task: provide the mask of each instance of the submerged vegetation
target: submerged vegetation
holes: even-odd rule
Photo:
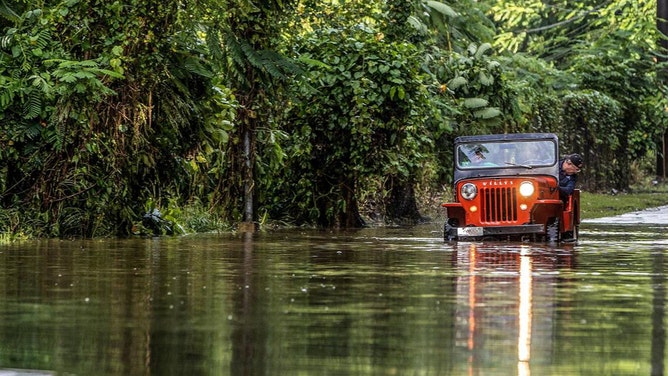
[[[656,20],[656,2],[586,0],[550,6],[539,0],[428,1],[424,0],[283,0],[175,1],[20,0],[0,3],[0,232],[3,240],[26,237],[88,237],[231,230],[243,223],[253,228],[278,224],[326,227],[357,227],[369,222],[414,223],[424,219],[424,197],[438,197],[451,183],[451,140],[462,134],[550,131],[559,134],[564,152],[582,152],[587,167],[580,181],[585,192],[626,191],[640,177],[653,177],[656,146],[666,130],[664,68]]]

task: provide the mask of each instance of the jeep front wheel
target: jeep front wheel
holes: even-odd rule
[[[546,240],[549,242],[558,242],[560,233],[559,228],[559,218],[552,218],[548,223],[546,226]]]

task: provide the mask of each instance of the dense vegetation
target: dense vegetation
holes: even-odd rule
[[[370,220],[392,223],[420,221],[419,199],[441,193],[450,183],[452,140],[458,135],[496,132],[551,131],[560,135],[563,150],[582,152],[588,167],[580,180],[587,191],[625,190],[638,176],[652,174],[656,143],[666,130],[663,59],[656,22],[656,1],[466,0],[455,2],[415,0],[205,0],[184,2],[173,0],[18,0],[0,3],[0,232],[6,236],[100,236],[213,230],[229,225],[283,223],[329,227],[358,227]]]

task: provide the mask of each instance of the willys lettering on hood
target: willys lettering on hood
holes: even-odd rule
[[[515,182],[511,180],[495,179],[494,180],[482,181],[482,186],[510,186],[515,185]]]

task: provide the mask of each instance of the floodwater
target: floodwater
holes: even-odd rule
[[[26,242],[0,247],[0,375],[451,375],[663,375],[666,363],[666,283],[668,243],[668,223],[583,222],[578,244],[443,242],[441,220],[412,228],[367,229],[354,232],[287,231],[244,235],[201,235],[170,238]]]

